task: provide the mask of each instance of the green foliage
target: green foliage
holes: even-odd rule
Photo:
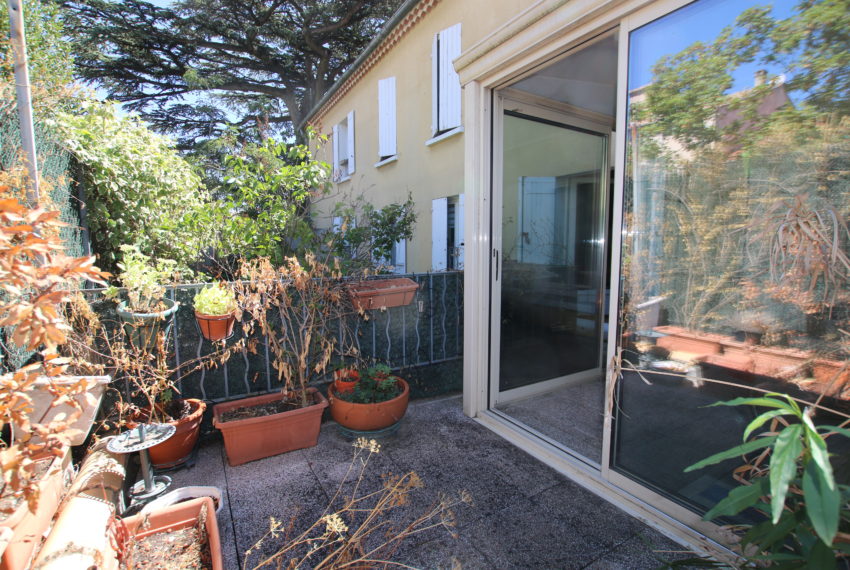
[[[216,284],[206,286],[197,293],[193,299],[195,310],[199,313],[207,315],[225,315],[231,313],[236,307],[236,300],[234,292],[220,282]]]
[[[339,398],[352,403],[377,403],[390,400],[398,396],[401,392],[401,388],[398,382],[399,378],[391,374],[391,369],[386,364],[378,364],[367,369],[361,376],[359,381],[352,392],[336,394]]]
[[[342,218],[342,225],[337,231],[333,244],[335,254],[342,259],[346,272],[351,272],[377,266],[378,269],[390,263],[394,245],[401,240],[408,240],[413,238],[415,222],[417,218],[411,193],[403,203],[392,203],[379,209],[361,199],[350,205],[337,204],[334,214]]]
[[[748,146],[761,135],[765,126],[778,121],[803,126],[819,116],[830,114],[839,117],[850,115],[850,17],[850,0],[802,0],[789,18],[777,20],[770,16],[770,7],[756,7],[746,10],[711,43],[696,42],[677,54],[661,58],[653,68],[653,81],[647,88],[647,102],[633,107],[633,119],[647,123],[642,129],[643,133],[673,138],[690,150],[723,140]],[[759,112],[759,106],[774,88],[776,77],[767,77],[765,83],[731,95],[732,73],[742,65],[753,63],[766,67],[781,65],[789,76],[783,87],[787,93],[800,99],[800,105],[789,105],[780,112],[765,114]],[[741,119],[723,129],[717,129],[714,121],[720,111],[738,111]],[[644,151],[659,152],[663,148],[649,140]]]
[[[768,448],[769,466],[761,467],[761,457],[747,466],[753,475],[748,484],[735,488],[704,516],[705,520],[737,515],[750,507],[761,513],[765,520],[755,524],[740,526],[742,537],[741,547],[751,564],[774,562],[790,568],[814,567],[819,568],[835,568],[837,558],[843,558],[847,552],[846,543],[838,538],[839,531],[846,534],[850,528],[850,488],[835,481],[827,447],[827,438],[838,435],[850,437],[850,431],[842,427],[815,426],[811,418],[811,409],[803,410],[790,396],[772,393],[758,398],[740,398],[715,404],[726,406],[757,406],[771,408],[754,419],[745,429],[743,445],[714,455],[688,467],[685,471],[691,471],[764,448]],[[757,431],[767,425],[770,429],[765,434]]]
[[[307,146],[281,143],[268,139],[261,145],[246,145],[239,156],[226,156],[223,184],[216,192],[222,198],[212,204],[203,215],[216,230],[215,249],[219,257],[236,256],[248,259],[268,256],[274,265],[281,265],[286,258],[312,243],[313,235],[305,210],[312,192],[324,189],[328,179],[328,164],[314,160]]]
[[[66,39],[60,16],[60,12],[57,4],[44,0],[23,0],[24,27],[27,45],[27,57],[30,78],[36,95],[41,91],[61,88],[70,84],[73,78],[73,66],[69,65],[73,58],[73,44]],[[12,80],[14,72],[14,55],[9,41],[10,25],[7,1],[0,4],[0,74],[4,83]]]
[[[149,313],[157,311],[165,292],[164,284],[174,280],[177,263],[172,260],[162,259],[154,261],[148,256],[139,251],[138,246],[124,245],[120,248],[123,253],[122,261],[117,264],[120,271],[118,275],[122,285],[126,288],[129,306],[133,311],[141,313]],[[117,292],[109,291],[110,296],[114,296]]]
[[[223,0],[175,2],[164,8],[143,0],[70,0],[63,3],[68,28],[82,38],[75,52],[83,79],[107,89],[109,96],[125,102],[131,110],[139,112],[161,132],[169,131],[179,135],[183,145],[190,148],[200,140],[216,137],[230,126],[238,126],[244,135],[255,142],[269,136],[289,136],[302,127],[306,114],[371,41],[399,5],[401,0],[298,0]]]
[[[121,114],[116,105],[87,101],[78,115],[63,113],[58,116],[56,126],[65,143],[82,165],[89,224],[94,246],[102,265],[113,270],[118,262],[120,245],[134,245],[144,254],[154,258],[171,259],[183,267],[195,260],[202,247],[208,246],[207,230],[199,214],[207,194],[192,166],[177,154],[170,140],[152,132],[135,116]]]

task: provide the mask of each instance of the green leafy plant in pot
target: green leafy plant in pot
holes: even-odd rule
[[[409,387],[406,381],[392,374],[391,369],[386,364],[378,364],[369,368],[360,375],[360,379],[351,392],[338,392],[333,384],[328,390],[332,418],[343,427],[357,431],[375,431],[387,428],[400,421],[406,412],[409,399]]]
[[[194,297],[195,317],[202,335],[210,341],[221,341],[231,336],[236,319],[236,311],[237,307],[235,293],[223,283],[219,282],[202,288]]]
[[[155,347],[158,335],[162,332],[167,337],[171,327],[170,318],[178,311],[179,302],[165,298],[165,288],[164,283],[172,279],[177,263],[167,259],[155,261],[140,251],[137,246],[121,246],[124,256],[118,266],[120,270],[119,279],[126,290],[127,299],[119,302],[117,310],[118,316],[124,323],[124,328],[133,346],[142,351],[150,350]],[[110,288],[107,292],[107,296],[118,297],[118,289]]]

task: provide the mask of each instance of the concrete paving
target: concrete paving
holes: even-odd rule
[[[364,488],[367,492],[380,488],[381,474],[415,471],[426,485],[412,492],[409,504],[392,513],[392,522],[403,524],[416,518],[444,494],[467,490],[475,503],[456,508],[455,538],[442,526],[407,539],[393,554],[392,560],[416,568],[493,568],[560,568],[635,569],[660,567],[661,560],[681,557],[684,548],[561,475],[462,414],[460,396],[412,402],[398,433],[382,442],[382,451],[372,458]],[[195,466],[172,474],[175,486],[213,485],[223,489],[224,503],[218,517],[227,569],[253,568],[263,555],[276,551],[281,539],[268,539],[245,561],[245,553],[268,531],[270,516],[286,524],[293,521],[295,534],[319,518],[345,476],[354,450],[332,421],[324,423],[318,446],[232,467],[227,464],[222,443],[213,440],[202,446]]]

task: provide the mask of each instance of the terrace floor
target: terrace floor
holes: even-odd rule
[[[395,521],[412,520],[426,510],[440,494],[468,490],[475,504],[455,508],[458,538],[452,538],[444,528],[435,528],[404,541],[391,559],[416,568],[452,568],[455,561],[465,568],[561,568],[626,569],[657,568],[662,562],[683,556],[681,546],[544,465],[462,414],[460,396],[413,401],[397,434],[383,441],[381,452],[372,458],[366,489],[378,488],[381,473],[417,471],[426,487],[414,491],[409,505],[393,516]],[[354,449],[332,421],[324,423],[318,446],[232,467],[227,464],[223,445],[215,440],[202,445],[195,466],[173,473],[174,486],[213,485],[223,490],[224,502],[218,516],[226,569],[253,568],[258,558],[254,557],[245,566],[244,553],[268,530],[270,516],[286,523],[293,519],[298,530],[318,519],[344,477]],[[271,539],[260,550],[274,552],[276,546]]]

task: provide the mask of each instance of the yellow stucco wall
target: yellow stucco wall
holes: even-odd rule
[[[333,126],[343,120],[352,109],[355,114],[355,148],[356,170],[349,180],[334,185],[330,195],[313,203],[312,211],[317,227],[324,228],[331,226],[331,211],[334,204],[361,195],[377,207],[404,200],[408,192],[412,193],[418,217],[414,238],[407,244],[407,271],[426,272],[431,269],[431,203],[433,199],[463,194],[464,142],[462,132],[430,145],[425,144],[431,138],[432,88],[431,52],[434,34],[460,22],[462,52],[520,12],[528,3],[518,0],[501,0],[497,2],[463,2],[456,0],[442,0],[411,28],[391,50],[340,100],[320,114],[320,133],[330,136]],[[373,165],[378,162],[378,80],[392,76],[396,78],[397,130],[397,160],[377,168]],[[332,163],[332,146],[329,142],[319,152],[318,157]]]

